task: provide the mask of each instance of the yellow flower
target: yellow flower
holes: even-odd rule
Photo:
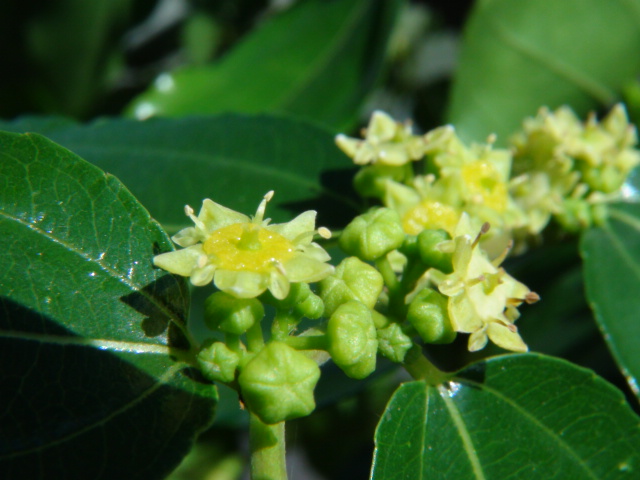
[[[453,272],[447,275],[434,271],[430,272],[441,293],[449,297],[448,311],[453,328],[456,332],[470,333],[469,350],[475,351],[483,348],[489,339],[502,348],[514,351],[527,351],[527,347],[521,338],[514,324],[519,315],[517,308],[523,302],[532,303],[538,300],[538,296],[499,267],[507,252],[492,262],[479,246],[480,237],[488,231],[489,225],[485,224],[477,235],[473,237],[468,217],[464,213],[456,229],[456,235],[450,242],[445,242],[440,248],[453,252]]]
[[[318,281],[333,273],[333,267],[326,263],[330,258],[326,251],[312,240],[316,233],[325,238],[331,237],[329,230],[323,227],[315,229],[316,212],[308,210],[289,222],[281,224],[269,224],[270,219],[263,219],[267,203],[274,194],[269,191],[260,204],[254,217],[250,218],[216,203],[206,198],[197,217],[191,207],[185,206],[185,212],[196,225],[182,230],[171,239],[183,249],[158,255],[154,259],[154,264],[172,273],[190,277],[192,285],[201,286],[213,282],[218,289],[240,298],[253,298],[268,290],[277,298],[282,299],[289,295],[290,283]]]
[[[424,155],[425,144],[423,138],[412,134],[410,125],[398,123],[386,113],[379,111],[374,111],[369,124],[365,131],[365,140],[348,137],[342,134],[337,135],[335,141],[339,148],[346,154],[353,159],[356,165],[365,165],[371,163],[392,166],[399,166],[404,165],[412,161],[421,159]]]

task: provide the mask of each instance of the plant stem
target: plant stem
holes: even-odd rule
[[[386,255],[375,262],[376,267],[381,274],[383,278],[385,284],[388,288],[391,296],[396,292],[400,285],[397,277]]]
[[[252,352],[257,352],[261,350],[264,346],[264,340],[262,332],[262,328],[260,322],[256,322],[246,333],[247,343],[248,349]]]
[[[328,350],[328,340],[326,335],[299,335],[297,336],[290,336],[286,337],[285,341],[289,346],[298,350]]]
[[[285,455],[285,422],[281,422],[274,425],[266,425],[257,417],[253,414],[250,415],[250,438],[251,460],[251,480],[286,480],[287,478]]]
[[[418,345],[414,344],[405,357],[404,367],[415,380],[425,380],[429,385],[436,386],[442,384],[450,379],[450,375],[440,370],[431,363],[424,355],[421,348]]]

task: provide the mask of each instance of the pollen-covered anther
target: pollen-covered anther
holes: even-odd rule
[[[480,231],[473,242],[471,247],[474,248],[478,245],[482,236],[483,235],[487,233],[490,229],[490,224],[486,221],[481,227]]]
[[[535,303],[540,300],[540,296],[535,292],[532,291],[527,293],[524,300],[527,304],[531,304]]]
[[[324,227],[319,227],[321,228],[318,228],[317,232],[319,236],[325,239],[329,239],[332,237],[332,233],[331,232],[328,228]]]

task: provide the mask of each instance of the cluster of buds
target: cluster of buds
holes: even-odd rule
[[[623,184],[631,170],[640,163],[640,152],[634,148],[637,143],[637,135],[635,127],[629,123],[626,113],[622,105],[616,105],[600,124],[592,114],[584,123],[567,107],[558,108],[554,113],[543,107],[536,117],[525,120],[523,130],[511,139],[514,150],[514,193],[528,220],[528,231],[534,234],[539,233],[553,216],[565,230],[576,231],[602,222],[606,215],[606,204],[621,199]]]
[[[197,217],[188,205],[184,211],[195,225],[180,231],[172,240],[183,249],[156,255],[154,264],[174,274],[188,277],[194,286],[213,284],[216,290],[205,302],[205,322],[212,334],[197,354],[198,367],[207,378],[234,388],[250,411],[268,425],[310,414],[315,407],[313,391],[320,376],[319,365],[329,358],[348,376],[360,380],[375,371],[378,353],[396,363],[407,362],[418,343],[449,344],[460,334],[467,334],[469,351],[482,350],[489,341],[507,350],[522,352],[528,350],[515,325],[521,304],[537,302],[538,296],[500,267],[517,238],[539,234],[552,217],[570,231],[592,225],[606,213],[602,206],[618,197],[628,172],[640,162],[640,153],[633,148],[637,139],[622,107],[616,107],[600,125],[592,116],[584,125],[567,109],[541,112],[535,119],[526,120],[523,132],[514,137],[512,150],[494,148],[492,138],[485,144],[464,145],[450,125],[419,135],[412,134],[411,124],[398,123],[382,112],[375,112],[361,139],[338,135],[335,142],[361,168],[353,181],[361,196],[377,198],[381,204],[356,217],[345,228],[337,241],[347,257],[334,267],[326,250],[315,241],[332,237],[328,229],[315,226],[316,212],[307,211],[285,224],[271,224],[264,214],[273,192],[267,193],[252,218],[206,199]],[[313,327],[299,334],[298,327],[303,318],[316,321]]]

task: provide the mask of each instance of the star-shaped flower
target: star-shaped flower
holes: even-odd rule
[[[189,277],[193,285],[202,286],[212,281],[220,290],[240,298],[256,297],[268,289],[279,300],[289,295],[290,283],[319,281],[334,272],[333,266],[326,263],[330,258],[326,251],[312,240],[316,233],[327,239],[332,235],[326,227],[315,229],[316,211],[306,211],[288,223],[269,224],[270,219],[263,219],[267,203],[274,195],[269,191],[260,204],[254,217],[250,218],[216,203],[206,198],[197,217],[191,207],[185,206],[185,212],[196,225],[182,230],[171,239],[184,249],[161,254],[154,257],[154,264],[172,273]]]
[[[524,302],[532,303],[538,300],[538,295],[506,273],[504,269],[499,267],[506,254],[491,262],[484,251],[479,246],[480,237],[489,229],[488,223],[484,225],[479,234],[475,238],[471,235],[468,218],[465,213],[458,225],[455,238],[441,247],[453,252],[453,272],[447,275],[439,275],[437,271],[432,275],[441,293],[449,297],[448,311],[452,325],[455,331],[471,334],[469,340],[469,351],[482,350],[489,339],[502,348],[514,351],[527,351],[527,347],[518,333],[514,323],[519,315],[517,307]]]

